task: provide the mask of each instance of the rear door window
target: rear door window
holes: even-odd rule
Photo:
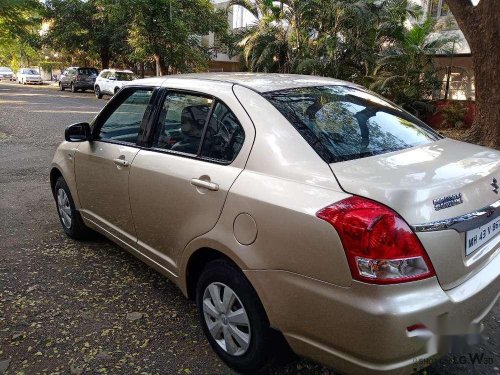
[[[169,92],[165,100],[160,113],[159,121],[153,144],[154,148],[169,150],[188,154],[197,155],[198,153],[203,132],[213,102],[212,98],[194,94],[177,92]]]
[[[421,121],[382,98],[366,91],[344,86],[320,86],[300,88],[273,92],[263,94],[287,119],[326,162],[330,163],[355,159],[404,149],[415,146],[429,143],[442,138]]]
[[[244,130],[236,117],[225,104],[217,101],[207,127],[202,148],[201,156],[207,158],[225,162],[231,162],[235,159],[243,144],[245,137]]]
[[[115,75],[117,80],[122,81],[131,81],[135,78],[134,77],[133,73],[123,72],[116,72]]]

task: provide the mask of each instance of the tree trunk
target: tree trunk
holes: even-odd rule
[[[143,78],[144,78],[145,72],[145,65],[143,61],[141,62],[140,63],[140,77]]]
[[[110,51],[108,46],[103,46],[105,47],[101,47],[100,52],[101,68],[103,69],[107,69],[109,68],[110,56]]]
[[[167,74],[167,69],[163,59],[161,55],[159,54],[154,54],[154,57],[156,65],[156,75],[158,76],[162,76]]]
[[[474,121],[466,136],[466,141],[482,144],[493,148],[500,149],[500,39],[500,12],[498,8],[498,0],[481,0],[475,8],[469,0],[446,0],[471,49],[475,79],[475,91],[476,113]]]

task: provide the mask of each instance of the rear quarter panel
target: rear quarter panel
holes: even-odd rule
[[[180,268],[181,280],[185,274],[185,268],[192,253],[203,247],[209,247],[223,252],[245,270],[284,270],[343,286],[351,285],[352,278],[340,240],[335,230],[327,223],[315,216],[318,210],[349,196],[340,189],[329,167],[275,108],[259,94],[236,84],[233,90],[254,123],[256,135],[245,169],[236,180],[230,190],[218,223],[210,232],[190,242],[184,252]],[[257,235],[253,243],[243,246],[234,236],[235,218],[242,213],[250,214],[256,223]]]

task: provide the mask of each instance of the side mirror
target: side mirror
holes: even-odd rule
[[[89,123],[77,123],[67,127],[65,130],[65,140],[69,142],[82,142],[91,140],[91,131]]]

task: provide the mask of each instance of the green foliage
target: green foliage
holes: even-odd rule
[[[431,40],[430,36],[433,26],[432,21],[427,21],[422,24],[413,25],[410,29],[405,29],[397,43],[381,53],[374,71],[374,81],[371,87],[417,114],[419,112],[412,104],[422,98],[430,96],[432,92],[440,87],[440,83],[436,76],[432,59],[432,55],[446,53],[452,40],[444,38]]]
[[[439,85],[432,62],[432,54],[446,52],[451,40],[429,40],[433,26],[432,22],[416,23],[410,28],[405,24],[409,18],[418,19],[421,15],[421,9],[407,0],[284,0],[279,2],[234,0],[229,4],[244,6],[258,19],[255,23],[239,34],[239,43],[245,63],[250,71],[281,72],[321,75],[352,81],[367,86],[391,98],[416,114],[429,106],[417,101],[431,94]]]
[[[13,39],[17,39],[19,38],[25,40],[30,39],[33,28],[39,20],[38,15],[38,11],[40,8],[39,2],[35,0],[0,0],[0,7],[1,11],[0,16],[0,43],[3,44]]]
[[[446,127],[450,127],[459,128],[463,126],[468,109],[466,105],[465,107],[460,101],[450,101],[447,106],[441,109],[442,125]]]
[[[16,71],[21,65],[28,64],[38,59],[37,52],[40,46],[40,42],[38,32],[40,25],[40,3],[35,0],[0,0],[0,65],[9,66]]]
[[[240,53],[246,68],[251,71],[295,73],[322,75],[356,82],[372,88],[416,113],[427,106],[418,100],[431,94],[438,84],[431,54],[446,52],[449,40],[430,40],[433,23],[416,23],[409,29],[406,23],[409,17],[418,18],[422,11],[409,0],[231,0],[230,5],[240,5],[249,10],[257,19],[254,24],[233,34],[228,32],[227,11],[215,10],[210,0],[44,0],[0,0],[0,60],[3,65],[43,64],[49,57],[41,56],[43,51],[52,58],[56,50],[61,64],[100,64],[104,69],[111,63],[129,66],[139,62],[155,63],[161,74],[205,70],[213,53],[205,43],[203,36],[212,32],[217,35],[218,43],[227,48],[229,56]],[[41,15],[46,24],[40,41]]]
[[[126,43],[127,33],[126,25],[129,17],[128,11],[117,0],[47,0],[45,4],[44,16],[50,25],[49,31],[44,36],[44,41],[46,45],[73,57],[73,63],[85,63],[89,60],[99,60],[103,68],[108,67],[110,59],[130,52]]]
[[[181,72],[191,71],[206,67],[210,56],[210,51],[202,43],[201,36],[213,32],[220,34],[228,33],[227,14],[222,11],[216,11],[209,0],[140,0],[128,2],[134,16],[132,17],[128,40],[136,56],[141,57],[150,57],[155,59],[163,75],[170,70]]]

